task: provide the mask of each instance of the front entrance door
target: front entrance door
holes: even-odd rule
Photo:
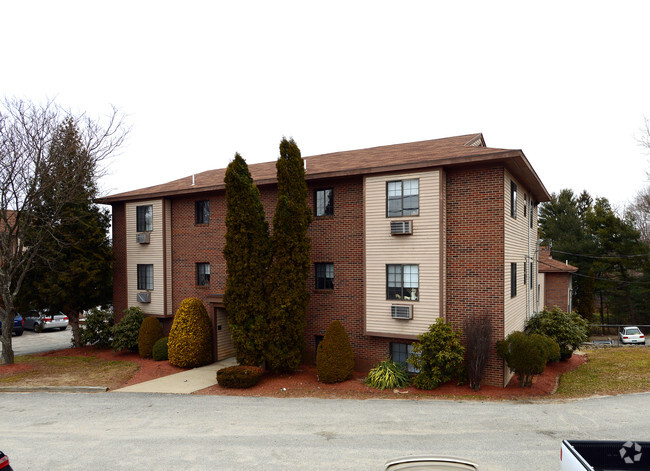
[[[215,361],[219,361],[228,358],[233,357],[235,354],[234,346],[227,320],[226,310],[222,307],[214,306],[213,317],[212,315],[213,335],[213,353]]]

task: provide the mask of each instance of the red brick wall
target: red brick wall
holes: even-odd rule
[[[124,203],[116,203],[112,205],[112,241],[114,254],[115,258],[113,264],[113,302],[114,312],[117,318],[121,317],[124,310],[128,308],[127,278],[126,269],[126,213]]]
[[[544,302],[546,307],[551,308],[557,306],[564,311],[568,311],[568,297],[569,279],[570,275],[566,273],[545,273],[545,287]]]
[[[446,190],[447,225],[446,230],[447,294],[446,317],[457,329],[462,328],[466,320],[478,315],[489,315],[492,321],[492,334],[494,342],[503,338],[504,329],[504,170],[501,166],[480,168],[448,169],[446,177]],[[496,348],[492,347],[484,380],[486,384],[502,386],[504,378],[503,363],[496,355]]]

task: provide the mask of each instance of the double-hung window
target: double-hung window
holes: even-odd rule
[[[387,275],[387,299],[405,300],[416,301],[419,299],[419,265],[386,265]]]
[[[197,286],[208,286],[210,283],[210,263],[196,263],[196,282]]]
[[[153,268],[153,264],[137,264],[137,290],[154,290]]]
[[[320,216],[333,215],[334,213],[333,189],[324,189],[320,190],[316,190],[314,199],[315,209],[315,214],[318,218]]]
[[[419,179],[409,179],[407,180],[391,181],[387,182],[387,217],[411,216],[419,214]]]
[[[196,201],[195,206],[195,224],[208,224],[210,217],[210,204],[209,200],[202,200],[200,201]]]
[[[136,206],[136,228],[137,232],[149,232],[153,231],[153,205],[144,205],[142,206]]]
[[[315,288],[321,290],[326,289],[330,289],[330,290],[334,288],[334,272],[333,263],[315,263]]]
[[[517,218],[517,184],[512,181],[511,180],[510,203],[510,209],[511,217],[515,219]]]

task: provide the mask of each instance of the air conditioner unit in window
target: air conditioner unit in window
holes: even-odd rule
[[[412,305],[391,305],[391,317],[395,319],[403,319],[407,320],[412,319]]]
[[[391,235],[407,235],[412,234],[412,221],[408,220],[406,221],[391,221],[390,224]]]
[[[142,303],[150,303],[151,299],[150,292],[138,292],[137,295],[137,302]]]
[[[150,242],[150,233],[148,232],[143,232],[145,233],[140,233],[136,234],[136,239],[137,243],[142,244],[149,244]]]

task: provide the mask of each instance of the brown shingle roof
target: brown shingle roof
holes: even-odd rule
[[[542,246],[540,248],[539,257],[538,272],[545,273],[554,273],[565,272],[572,273],[578,271],[578,268],[567,263],[563,263],[552,258],[551,251],[550,247]]]
[[[449,166],[485,162],[501,162],[525,185],[529,188],[537,201],[542,202],[550,199],[547,191],[521,150],[511,150],[486,147],[481,133],[402,144],[398,144],[305,157],[306,167],[306,180],[313,180],[331,177],[368,174],[442,166]],[[204,172],[159,185],[104,197],[98,201],[109,204],[115,202],[219,190],[224,188],[225,169],[217,169]],[[252,164],[248,167],[257,186],[276,182],[275,161],[266,163]]]

